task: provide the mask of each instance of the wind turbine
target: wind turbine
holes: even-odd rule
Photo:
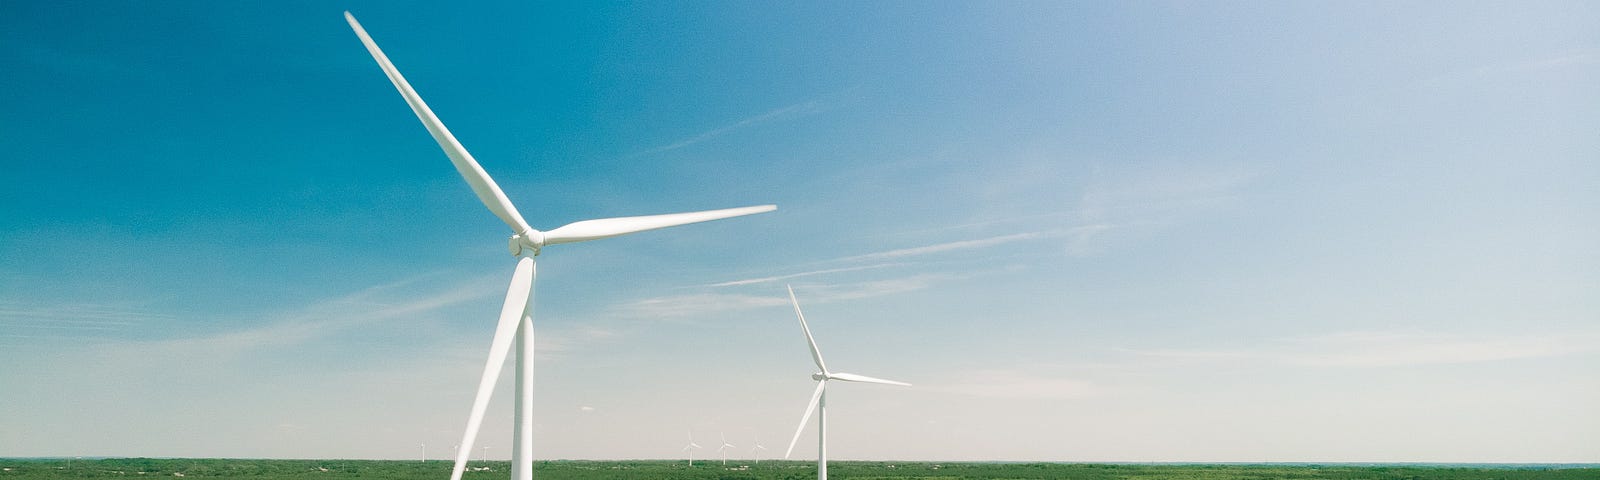
[[[693,441],[692,434],[692,428],[689,432],[689,441],[687,445],[682,450],[689,452],[689,465],[691,468],[693,464],[694,454],[693,450],[703,448],[697,444]]]
[[[727,449],[734,448],[735,446],[727,442],[725,436],[726,435],[719,431],[719,435],[721,438],[721,444],[717,450],[721,454],[722,458],[722,464],[726,467],[727,455]]]
[[[806,424],[813,412],[817,412],[818,422],[818,480],[826,480],[826,402],[825,395],[828,381],[835,380],[905,386],[910,386],[909,383],[888,380],[841,372],[831,372],[825,365],[819,350],[806,323],[791,286],[787,286],[791,301],[804,333],[814,362],[821,371],[810,376],[819,383],[807,407],[784,458],[789,458]]]
[[[751,450],[751,456],[755,464],[759,464],[759,455],[758,451],[764,451],[768,449],[763,446],[759,440],[759,436],[757,433],[754,438],[754,445]]]
[[[580,221],[542,232],[530,227],[500,188],[434,114],[353,16],[346,11],[344,17],[375,60],[483,204],[513,230],[509,245],[510,253],[518,259],[499,318],[486,363],[452,472],[451,480],[460,480],[490,397],[509,352],[516,345],[516,377],[514,418],[516,433],[513,439],[512,476],[514,480],[532,479],[532,371],[534,356],[534,339],[532,327],[533,303],[532,289],[536,276],[536,258],[544,246],[600,239],[674,226],[773,211],[777,207],[767,205],[686,213],[614,218]]]

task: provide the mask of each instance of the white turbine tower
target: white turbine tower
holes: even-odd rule
[[[345,18],[375,60],[483,204],[514,231],[509,241],[510,254],[519,258],[499,318],[486,363],[452,472],[451,480],[460,480],[493,389],[514,342],[517,354],[514,411],[515,434],[513,439],[512,476],[514,480],[532,479],[532,376],[534,340],[532,327],[533,301],[532,289],[536,276],[535,260],[544,246],[606,238],[643,231],[771,211],[777,207],[768,205],[698,212],[588,220],[573,223],[545,232],[531,228],[498,186],[434,114],[351,14],[345,11]]]
[[[725,436],[722,432],[718,432],[721,439],[721,444],[717,450],[721,454],[722,460],[722,464],[726,467],[727,457],[727,450],[735,447],[735,446],[727,442]]]
[[[816,412],[818,419],[818,480],[827,479],[826,462],[826,402],[825,395],[828,382],[832,380],[906,386],[911,386],[907,383],[870,377],[855,374],[829,371],[809,330],[791,286],[787,289],[796,314],[802,327],[814,362],[821,371],[811,375],[819,384],[810,400],[785,456],[786,460],[791,455],[797,441],[812,413]]]
[[[692,468],[694,456],[694,450],[703,448],[692,440],[692,428],[689,432],[689,443],[681,449],[689,453],[688,461],[689,461],[688,465]]]

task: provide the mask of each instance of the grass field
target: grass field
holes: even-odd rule
[[[1383,466],[1311,465],[1164,465],[1009,463],[856,462],[829,462],[830,477],[844,479],[1140,479],[1374,479],[1397,480],[1450,479],[1476,480],[1507,479],[1600,479],[1600,468]],[[81,460],[38,460],[0,459],[0,480],[162,477],[315,480],[356,479],[441,480],[449,478],[450,461],[293,460],[219,459],[160,459],[132,458]],[[698,462],[691,468],[682,461],[552,461],[535,463],[535,477],[550,479],[655,479],[802,480],[815,478],[815,462],[793,461],[764,461],[759,464],[722,467],[719,462]],[[507,478],[508,462],[474,462],[472,466],[489,468],[466,473],[465,480],[494,480]]]

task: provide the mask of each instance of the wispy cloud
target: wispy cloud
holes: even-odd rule
[[[1241,165],[1187,165],[1174,167],[1155,167],[1122,171],[1097,170],[1094,181],[1081,195],[1078,206],[1080,219],[1086,222],[1103,222],[1110,218],[1120,222],[1145,221],[1221,205],[1237,197],[1240,190],[1259,177],[1258,172]]]
[[[784,280],[837,273],[842,273],[890,267],[902,265],[897,263],[881,263],[877,264],[851,267],[818,270],[773,276],[737,280],[706,285],[708,287],[721,287],[738,286],[773,282]]]
[[[1509,73],[1537,71],[1591,64],[1600,62],[1600,55],[1595,51],[1572,51],[1521,61],[1482,66],[1473,70],[1473,74],[1479,76]]]
[[[17,302],[0,302],[0,328],[4,329],[0,338],[52,339],[57,338],[67,339],[103,335],[107,333],[123,331],[143,325],[160,323],[175,319],[172,315],[132,307],[91,304],[36,305]]]
[[[617,328],[591,325],[581,325],[563,330],[553,330],[549,328],[542,328],[536,337],[536,355],[541,358],[562,356],[574,351],[580,350],[585,346],[622,337],[626,332]]]
[[[1426,78],[1419,82],[1424,86],[1437,86],[1448,82],[1506,75],[1522,75],[1600,63],[1600,51],[1592,50],[1578,50],[1546,55],[1541,57],[1483,65],[1468,69],[1459,70]]]
[[[622,317],[648,319],[693,317],[717,313],[790,305],[787,296],[774,289],[773,294],[761,295],[726,293],[695,293],[654,297],[628,303],[617,308],[618,315]],[[962,278],[972,274],[921,274],[903,277],[844,283],[795,285],[797,292],[802,292],[805,303],[824,303],[833,301],[868,298],[897,294],[925,289],[939,282]]]
[[[1198,349],[1158,349],[1129,351],[1142,356],[1200,361],[1265,361],[1283,365],[1319,367],[1389,367],[1476,363],[1558,356],[1598,351],[1600,335],[1543,335],[1483,336],[1385,332],[1343,332],[1318,336],[1275,339],[1255,348],[1220,350]]]
[[[975,274],[928,273],[902,277],[859,282],[807,285],[803,287],[808,302],[824,303],[834,301],[879,297],[922,290],[941,282],[966,278]]]
[[[1085,240],[1098,233],[1108,230],[1112,226],[1105,224],[1096,224],[1065,229],[1018,233],[942,243],[917,247],[904,248],[839,258],[835,260],[841,262],[887,260],[966,250],[978,249],[1013,243],[1033,240],[1071,237],[1080,240]]]
[[[499,278],[486,276],[435,290],[431,286],[415,287],[416,278],[372,287],[353,293],[313,303],[297,309],[263,318],[260,326],[212,334],[151,341],[149,346],[161,345],[192,350],[235,352],[244,349],[297,344],[365,325],[423,314],[466,302],[499,296],[503,290],[497,290],[494,284]]]
[[[712,129],[673,143],[652,148],[632,155],[634,157],[654,154],[686,147],[722,136],[734,131],[755,125],[775,120],[813,114],[823,110],[822,103],[816,100],[812,100],[791,105],[773,110],[741,120],[737,122]]]
[[[716,293],[696,293],[692,294],[661,296],[630,302],[618,308],[618,312],[622,317],[639,318],[684,317],[739,310],[786,305],[789,300],[779,295],[759,295]]]
[[[1084,398],[1105,393],[1109,388],[1084,380],[1046,375],[1035,372],[1011,369],[986,369],[964,371],[951,374],[947,382],[936,384],[919,384],[918,388],[926,391],[957,394],[987,398],[1010,399],[1053,399],[1060,400]]]

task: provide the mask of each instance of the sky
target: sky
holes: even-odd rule
[[[681,458],[684,443],[738,445],[734,458],[782,456],[813,388],[813,367],[784,286],[792,285],[830,369],[914,383],[908,388],[843,382],[829,389],[831,459],[1106,461],[1600,462],[1600,111],[1600,5],[1592,2],[717,2],[445,5],[440,2],[8,2],[0,5],[0,403],[0,457],[55,456],[444,459],[459,442],[514,260],[506,251],[507,229],[479,203],[343,21],[349,9],[536,229],[594,218],[777,204],[772,213],[544,249],[536,293],[535,457],[543,459]],[[508,368],[473,456],[508,458],[511,432]],[[793,458],[815,458],[815,425],[804,430]]]

